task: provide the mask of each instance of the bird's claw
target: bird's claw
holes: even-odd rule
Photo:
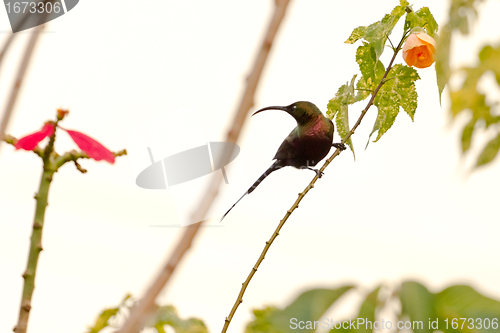
[[[317,169],[313,169],[316,173],[318,177],[319,178],[321,178],[322,177],[324,173],[321,171]]]
[[[333,143],[332,146],[336,148],[342,150],[340,151],[346,150],[346,148],[345,144],[341,143]]]

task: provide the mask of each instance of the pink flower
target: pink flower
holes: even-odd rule
[[[76,131],[64,129],[70,136],[80,149],[84,152],[91,158],[95,159],[97,161],[104,160],[108,162],[113,164],[115,161],[115,157],[113,153],[101,144],[95,140],[88,136],[82,133]]]
[[[51,137],[54,132],[54,122],[47,122],[40,131],[34,133],[21,138],[15,145],[16,149],[33,150],[39,143],[47,137]]]

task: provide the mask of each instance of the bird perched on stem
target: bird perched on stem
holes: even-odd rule
[[[297,125],[285,139],[282,143],[273,159],[276,160],[257,180],[229,210],[222,216],[221,221],[244,196],[253,192],[258,185],[268,176],[273,172],[285,166],[291,166],[301,169],[308,169],[315,172],[320,179],[323,173],[320,170],[312,168],[324,158],[333,146],[342,150],[346,149],[344,144],[340,143],[333,143],[334,127],[333,122],[324,116],[317,106],[312,103],[305,101],[300,101],[287,106],[272,106],[263,108],[255,112],[253,115],[266,110],[281,110],[286,112],[296,119]]]

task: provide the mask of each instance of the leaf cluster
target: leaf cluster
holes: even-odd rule
[[[500,123],[500,115],[498,111],[498,100],[493,103],[487,101],[486,94],[477,90],[479,81],[487,73],[493,73],[500,87],[500,45],[494,47],[487,45],[479,53],[479,64],[474,67],[468,67],[461,70],[465,75],[465,79],[461,85],[457,90],[450,90],[451,106],[451,111],[453,118],[462,112],[466,112],[470,115],[470,119],[463,129],[461,141],[463,153],[467,152],[470,148],[474,131],[480,128],[487,129],[492,125]],[[494,128],[495,135],[484,147],[477,160],[476,166],[482,166],[492,161],[496,156],[500,148],[500,126]]]
[[[446,85],[452,76],[465,75],[465,79],[457,89],[449,89],[451,104],[450,112],[453,118],[462,112],[469,115],[469,122],[462,128],[461,141],[462,153],[466,154],[471,146],[473,137],[485,133],[492,134],[488,142],[482,149],[475,163],[476,167],[485,165],[494,160],[500,149],[500,129],[498,125],[500,118],[498,107],[498,100],[491,102],[495,97],[478,89],[479,81],[488,73],[493,73],[500,87],[500,45],[486,45],[478,53],[476,65],[452,71],[450,67],[450,48],[454,32],[458,32],[463,35],[469,34],[471,26],[478,17],[478,7],[484,0],[452,0],[449,9],[449,20],[443,27],[438,40],[436,67],[437,80],[440,97]]]
[[[334,97],[329,101],[327,114],[330,119],[334,118],[339,134],[354,154],[354,149],[349,133],[349,118],[348,109],[349,105],[362,101],[375,94],[372,102],[378,109],[377,117],[370,136],[377,132],[376,142],[392,127],[400,109],[404,110],[413,121],[417,105],[417,92],[414,82],[420,78],[415,69],[401,64],[392,65],[396,55],[400,50],[410,30],[416,28],[426,29],[429,35],[433,36],[437,34],[438,26],[429,9],[426,6],[415,12],[406,0],[401,0],[399,5],[394,8],[390,14],[386,14],[383,19],[368,26],[362,26],[355,28],[345,43],[350,45],[362,39],[362,44],[357,48],[356,58],[361,74],[357,82],[355,82],[357,75],[353,76],[352,80],[341,86]],[[393,59],[386,69],[380,58],[385,49],[387,41],[398,21],[406,14],[404,33],[400,43],[396,47],[391,43],[394,54]]]
[[[414,281],[405,281],[390,295],[386,286],[379,286],[366,295],[358,310],[356,318],[340,320],[336,318],[334,322],[360,322],[358,319],[368,322],[382,321],[381,312],[387,317],[387,309],[393,312],[392,328],[396,329],[396,322],[401,321],[422,322],[424,327],[412,330],[417,333],[431,333],[435,330],[429,327],[429,322],[437,320],[439,331],[445,333],[498,332],[494,327],[471,330],[465,327],[457,329],[453,328],[451,324],[453,319],[458,318],[491,319],[500,317],[500,302],[482,295],[468,285],[457,285],[451,286],[437,293],[432,293],[423,285]],[[256,333],[265,332],[280,333],[297,332],[297,328],[293,328],[291,318],[296,318],[305,328],[300,332],[314,332],[326,325],[330,327],[329,333],[372,333],[376,331],[375,325],[360,325],[355,328],[335,326],[330,320],[325,320],[326,311],[332,306],[349,290],[353,290],[353,286],[346,286],[334,289],[314,289],[304,292],[294,301],[284,309],[269,306],[259,310],[254,310],[254,319],[246,326],[246,333]],[[399,303],[401,307],[400,313],[394,312],[394,303]],[[313,329],[314,322],[320,325]],[[446,327],[445,319],[449,319]]]
[[[146,327],[154,329],[159,333],[166,333],[165,326],[172,328],[177,333],[206,333],[208,332],[206,327],[202,320],[195,318],[181,319],[179,316],[175,307],[168,305],[164,306],[158,307],[154,315],[149,321]],[[127,294],[118,307],[106,309],[99,315],[93,327],[89,329],[88,333],[97,333],[107,327],[114,327],[119,326],[115,323],[121,318],[126,317],[134,303],[133,298]]]

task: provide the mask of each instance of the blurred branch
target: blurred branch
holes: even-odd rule
[[[269,240],[267,242],[256,263],[243,283],[237,298],[227,318],[226,317],[222,333],[226,332],[233,317],[238,307],[243,301],[243,296],[251,280],[255,274],[258,268],[264,259],[270,247],[278,235],[285,223],[294,211],[305,196],[314,186],[314,185],[319,178],[317,174],[305,189],[299,194],[297,199],[282,219]],[[355,124],[342,140],[344,145],[354,133],[369,109],[372,106],[376,96],[383,84],[389,80],[386,79],[395,59],[403,44],[406,34],[406,32],[394,52],[393,56],[381,80],[372,95],[368,103],[361,113]],[[341,149],[337,148],[333,154],[328,158],[320,169],[322,173],[327,167],[342,151]]]
[[[24,54],[19,70],[10,94],[10,97],[4,111],[2,120],[0,124],[0,142],[4,139],[5,133],[7,127],[14,107],[16,102],[21,85],[31,58],[33,53],[34,48],[40,34],[43,30],[46,24],[43,24],[36,27],[32,33]],[[10,42],[14,37],[12,35],[5,47],[4,45],[4,49],[0,55],[0,61]]]
[[[217,172],[217,175],[210,184],[201,202],[197,205],[198,209],[192,216],[192,221],[203,221],[185,228],[185,232],[179,240],[172,254],[165,264],[159,275],[157,276],[144,296],[132,310],[128,319],[119,332],[122,333],[136,333],[140,331],[148,317],[155,308],[155,300],[168,281],[183,257],[189,249],[203,222],[205,216],[218,194],[220,185],[222,180],[222,174]],[[247,84],[239,105],[234,117],[231,129],[228,131],[226,141],[235,143],[238,139],[245,120],[250,109],[254,104],[254,97],[257,86],[277,32],[285,15],[288,4],[290,0],[277,0],[275,10],[272,18],[253,67],[247,79]],[[229,161],[229,157],[232,152],[231,148],[225,150],[222,165],[225,165],[224,161]]]

